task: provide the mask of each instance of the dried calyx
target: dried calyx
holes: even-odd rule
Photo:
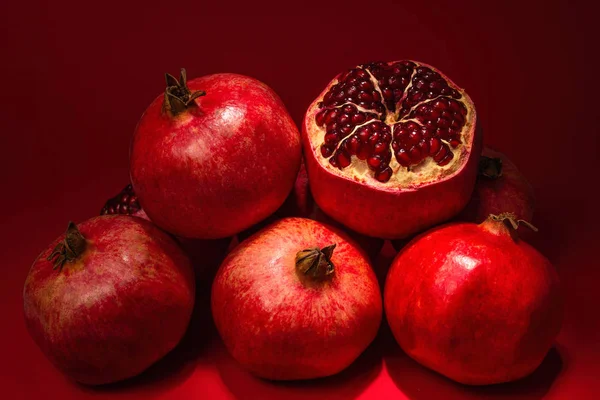
[[[64,264],[75,261],[85,250],[87,246],[86,240],[73,222],[70,221],[65,235],[65,239],[57,244],[51,253],[47,258],[47,261],[53,262],[53,269],[57,269],[62,270]]]
[[[191,107],[196,105],[194,100],[207,94],[203,91],[195,91],[193,92],[188,88],[187,83],[186,70],[182,68],[180,72],[179,82],[175,77],[167,73],[165,74],[166,84],[167,86],[165,90],[163,107],[164,111],[168,112],[175,116]]]
[[[502,213],[498,215],[490,214],[488,220],[497,222],[501,222],[513,229],[515,231],[517,230],[520,224],[524,225],[535,232],[539,231],[536,227],[529,222],[524,220],[518,219],[514,213]]]
[[[500,158],[496,158],[481,156],[479,161],[478,170],[478,176],[487,178],[492,179],[499,179],[502,175],[502,161]]]
[[[301,275],[310,277],[316,280],[321,280],[326,278],[334,273],[334,266],[331,260],[336,244],[334,244],[320,249],[316,247],[302,250],[297,253],[295,259],[296,269]]]

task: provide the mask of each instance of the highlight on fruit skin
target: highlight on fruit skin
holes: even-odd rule
[[[481,224],[458,222],[437,227],[416,237],[400,251],[394,260],[388,274],[384,291],[384,303],[386,316],[395,339],[407,355],[423,365],[457,382],[470,385],[485,385],[513,381],[529,375],[539,366],[552,346],[561,328],[564,305],[558,276],[553,266],[543,255],[518,237],[516,230],[520,224],[530,225],[509,213],[491,216]]]
[[[478,127],[475,107],[467,93],[434,67],[420,62],[403,60],[391,62],[377,62],[360,65],[338,75],[310,105],[305,116],[302,130],[304,151],[312,192],[316,202],[325,213],[355,231],[371,236],[389,239],[403,238],[453,217],[466,205],[474,185],[481,146],[481,132]]]
[[[324,377],[338,373],[354,362],[376,336],[382,317],[382,302],[378,282],[366,255],[350,237],[342,231],[309,219],[297,218],[284,218],[269,225],[241,243],[229,254],[219,269],[213,283],[211,300],[213,317],[218,331],[228,351],[240,365],[257,376],[273,380],[294,380]]]
[[[23,291],[23,305],[26,327],[33,340],[53,365],[70,378],[83,384],[98,385],[120,381],[138,375],[164,356],[176,346],[186,331],[194,305],[195,293],[194,275],[188,258],[172,238],[147,220],[119,215],[106,215],[92,218],[77,225],[70,223],[67,232],[59,237],[38,256],[27,275]]]

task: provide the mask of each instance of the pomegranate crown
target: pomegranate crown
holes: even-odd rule
[[[64,240],[59,242],[47,258],[53,265],[53,269],[57,269],[62,270],[65,263],[74,261],[85,251],[87,243],[84,237],[73,222],[69,222]]]
[[[206,95],[206,91],[196,91],[192,92],[187,85],[187,78],[185,69],[181,67],[179,80],[168,73],[165,74],[166,86],[167,84],[164,95],[163,110],[170,113],[175,116],[186,110],[191,106],[197,104],[193,101],[199,97]]]

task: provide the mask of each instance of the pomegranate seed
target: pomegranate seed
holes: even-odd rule
[[[384,153],[388,150],[388,146],[385,143],[379,142],[374,147],[373,153],[377,155],[385,154]]]
[[[334,132],[330,132],[325,135],[324,142],[327,144],[334,145],[338,142],[340,138],[338,137],[337,132],[333,131]]]
[[[442,166],[446,165],[451,161],[453,157],[453,153],[450,151],[448,151],[448,153],[442,160],[438,162],[438,165]]]
[[[406,167],[410,166],[411,162],[410,158],[408,154],[404,149],[400,149],[399,151],[395,153],[395,156],[399,164]]]
[[[369,155],[370,151],[369,147],[361,144],[360,148],[359,149],[356,154],[357,158],[361,160],[366,160]]]
[[[439,128],[446,128],[450,127],[451,123],[450,119],[444,118],[438,118],[436,122]]]
[[[429,155],[430,149],[429,143],[425,140],[422,140],[418,145],[423,155]]]
[[[452,139],[450,142],[451,146],[455,148],[459,145],[460,145],[461,142],[460,141],[456,139]]]
[[[429,144],[430,148],[429,153],[430,156],[434,156],[437,155],[441,148],[442,144],[442,142],[437,138],[431,138]]]
[[[434,161],[435,161],[438,163],[445,158],[448,152],[449,152],[448,149],[447,145],[443,144],[439,152],[433,157]]]
[[[321,144],[321,152],[322,156],[326,158],[331,156],[333,153],[336,147],[323,144],[322,146]]]
[[[371,134],[368,140],[368,144],[373,147],[374,146],[380,141],[381,137],[382,136],[378,133],[380,132],[375,132]]]
[[[384,183],[388,181],[391,177],[393,170],[389,167],[389,166],[384,169],[375,173],[375,178],[380,182]]]
[[[401,148],[400,143],[398,141],[394,140],[392,143],[392,150],[393,148],[394,152],[396,152]]]
[[[344,150],[338,150],[336,153],[335,157],[338,165],[340,169],[344,168],[350,165],[351,161],[350,155]]]
[[[411,147],[408,153],[412,164],[416,164],[420,162],[423,158],[424,157],[419,147],[415,146]]]
[[[361,113],[358,113],[351,116],[351,122],[355,124],[359,124],[365,121],[366,119],[366,118],[365,114]]]
[[[339,168],[339,165],[335,157],[331,157],[329,160],[329,163],[333,166],[337,168]]]
[[[421,141],[422,137],[421,133],[420,132],[415,130],[415,131],[410,132],[407,139],[407,143],[408,143],[411,145],[415,145],[419,143]]]
[[[355,135],[350,138],[346,140],[346,144],[345,146],[347,150],[350,155],[356,155],[360,147],[361,146],[360,141],[356,135]]]
[[[318,126],[322,126],[324,124],[325,120],[325,116],[328,110],[326,109],[322,109],[324,110],[319,111],[316,116],[316,121]]]
[[[339,129],[343,136],[345,136],[349,135],[352,132],[353,126],[348,124]]]
[[[338,117],[337,121],[340,125],[344,125],[350,122],[350,116],[347,114],[342,114]]]
[[[370,168],[377,170],[380,166],[382,164],[382,160],[380,156],[376,155],[375,155],[368,158],[367,162]]]
[[[369,77],[368,73],[365,71],[361,69],[358,69],[356,73],[356,76],[361,79],[364,79]]]

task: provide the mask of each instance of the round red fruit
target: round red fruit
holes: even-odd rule
[[[26,326],[32,338],[46,356],[57,368],[76,381],[87,384],[103,384],[122,380],[137,375],[161,358],[177,345],[187,328],[194,303],[195,286],[193,272],[188,259],[178,245],[168,235],[146,220],[127,216],[100,216],[77,225],[70,223],[68,230],[41,253],[31,268],[25,282],[23,295]]]
[[[481,149],[481,131],[477,128],[477,119],[474,104],[466,93],[434,67],[419,62],[406,61],[376,62],[357,66],[337,76],[313,102],[305,115],[302,132],[303,144],[311,190],[316,202],[324,212],[354,231],[370,236],[391,239],[402,239],[455,216],[467,204],[474,186]],[[320,124],[323,115],[332,116],[330,123]],[[344,126],[343,135],[339,128],[342,118]]]
[[[224,238],[235,234],[264,219],[280,207],[291,190],[299,168],[301,155],[300,135],[285,107],[274,91],[264,84],[249,77],[233,74],[217,74],[206,76],[187,82],[183,69],[179,81],[167,74],[167,88],[164,95],[157,98],[148,108],[138,123],[132,144],[130,158],[130,172],[133,186],[145,211],[153,222],[163,229],[182,237],[205,239]]]
[[[230,253],[219,269],[212,288],[212,311],[216,326],[228,350],[241,365],[257,376],[277,380],[292,380],[322,377],[337,373],[350,365],[365,349],[376,335],[382,317],[382,303],[377,280],[367,258],[355,243],[343,232],[311,220],[299,218],[287,218],[275,222],[243,242]]]
[[[516,236],[517,221],[512,214],[491,215],[480,225],[469,223],[454,223],[433,229],[417,237],[402,249],[393,262],[386,280],[384,298],[386,316],[394,336],[406,354],[425,366],[463,384],[480,385],[513,381],[528,375],[538,367],[551,347],[561,327],[563,308],[558,276],[554,268],[544,256]]]

